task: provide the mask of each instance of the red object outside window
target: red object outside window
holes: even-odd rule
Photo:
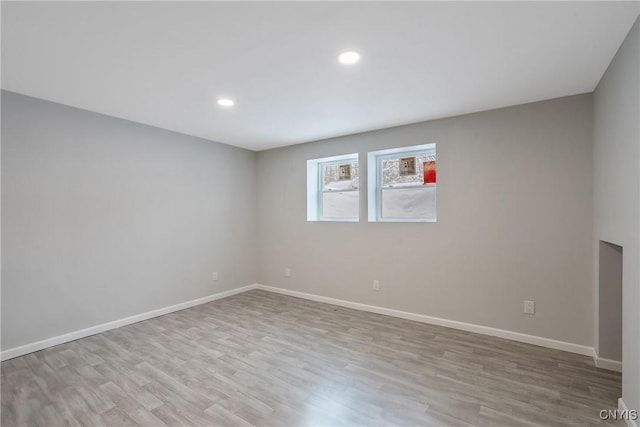
[[[433,161],[429,161],[423,162],[424,176],[424,184],[435,183],[436,183],[436,162],[434,159]]]

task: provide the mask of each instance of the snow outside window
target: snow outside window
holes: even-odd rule
[[[311,160],[307,161],[307,221],[359,221],[359,165],[357,153],[352,154]]]
[[[437,217],[436,206],[436,144],[426,144],[422,145],[384,150],[368,153],[368,179],[369,183],[368,206],[368,221],[413,222],[435,222]]]

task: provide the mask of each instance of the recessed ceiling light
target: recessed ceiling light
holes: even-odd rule
[[[350,65],[355,63],[359,61],[360,57],[360,54],[354,51],[349,51],[341,53],[338,57],[338,60],[340,63]]]
[[[219,98],[217,101],[218,105],[226,107],[230,107],[234,105],[236,103],[232,100],[227,98]]]

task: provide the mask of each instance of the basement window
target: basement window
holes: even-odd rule
[[[359,220],[359,170],[358,153],[352,154],[307,160],[307,221],[339,221],[354,222]]]
[[[436,206],[436,143],[368,152],[368,221],[373,222],[436,222],[437,217]]]

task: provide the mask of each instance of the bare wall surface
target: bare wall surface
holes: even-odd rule
[[[623,373],[623,398],[629,409],[640,409],[640,197],[640,23],[636,22],[595,90],[594,99],[594,244],[601,240],[623,246],[623,347],[622,351]],[[598,278],[598,254],[594,256],[594,277]],[[598,284],[596,280],[594,294],[598,296]]]
[[[598,312],[599,320],[598,324],[599,336],[597,347],[599,357],[616,361],[622,361],[622,295],[623,247],[600,241],[598,245],[599,255],[598,267],[599,271],[599,308]]]
[[[2,92],[2,344],[3,350],[256,282],[256,154],[249,151],[7,92]],[[219,281],[212,281],[212,271],[219,272]]]
[[[258,153],[259,276],[263,284],[314,294],[545,337],[588,346],[593,345],[592,242],[592,95],[581,95],[316,142]],[[366,177],[366,155],[367,151],[437,142],[438,168],[438,223],[370,223],[366,221],[366,186],[361,178],[360,223],[306,222],[306,160],[355,152],[360,153],[360,177]],[[522,314],[524,299],[536,301],[536,316]],[[380,292],[372,292],[372,280],[380,280]],[[291,267],[292,277],[284,277],[284,268]]]

